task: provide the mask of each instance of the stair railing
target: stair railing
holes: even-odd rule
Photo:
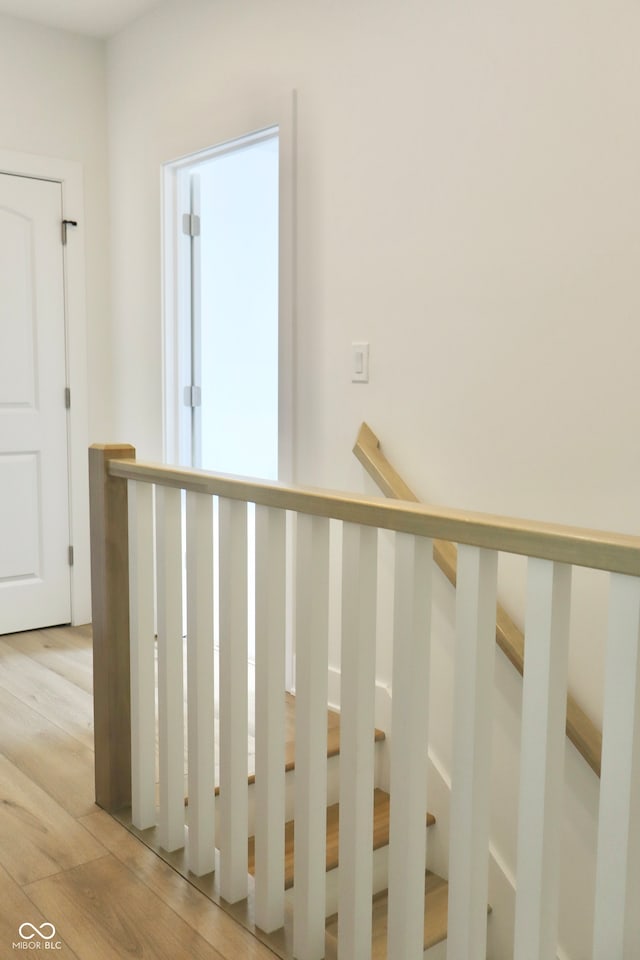
[[[385,495],[394,499],[416,502],[420,501],[384,455],[378,437],[364,421],[360,428],[353,451],[370,476]],[[566,735],[596,774],[600,777],[602,741],[601,732],[568,692],[566,711]],[[524,669],[524,634],[502,606],[498,603],[496,618],[496,643],[522,676]],[[433,547],[434,560],[450,582],[455,588],[457,580],[457,552],[455,544],[435,539]]]
[[[490,750],[498,551],[529,556],[514,958],[555,956],[571,566],[609,570],[611,583],[605,698],[593,958],[640,956],[640,940],[635,923],[638,899],[637,790],[640,779],[638,706],[640,609],[640,538],[301,488],[138,462],[131,446],[92,447],[90,455],[95,672],[96,801],[110,811],[131,803],[133,825],[139,830],[156,827],[166,852],[185,847],[193,874],[215,871],[222,897],[231,904],[247,898],[247,502],[256,504],[256,785],[258,806],[254,905],[256,924],[269,933],[285,924],[283,855],[284,623],[287,513],[296,513],[296,736],[295,869],[292,954],[299,960],[320,960],[325,954],[325,837],[329,520],[343,521],[341,722],[339,957],[366,960],[371,956],[372,803],[377,529],[395,531],[395,585],[392,682],[391,807],[388,882],[388,957],[409,960],[422,956],[425,875],[431,559],[434,539],[458,543],[454,733],[450,829],[448,957],[484,960],[487,918]],[[181,559],[183,490],[186,501],[188,745],[188,825],[185,830]],[[213,691],[213,620],[220,623],[220,796],[214,796]],[[214,547],[219,557],[219,611],[212,604]],[[154,615],[157,619],[158,722],[154,686]],[[157,800],[154,763],[156,733],[159,741],[159,794]],[[219,517],[214,543],[213,500]]]

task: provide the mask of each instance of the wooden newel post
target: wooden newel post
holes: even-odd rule
[[[128,534],[127,481],[108,476],[108,461],[116,459],[135,459],[135,448],[129,445],[93,445],[89,452],[91,564],[93,640],[95,768],[95,789],[96,803],[107,811],[116,811],[131,804],[131,721],[130,698]]]

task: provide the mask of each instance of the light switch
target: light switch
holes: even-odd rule
[[[352,382],[369,382],[369,343],[352,343],[352,362],[351,366],[352,372]]]

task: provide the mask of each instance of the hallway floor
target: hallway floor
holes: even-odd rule
[[[273,960],[274,954],[93,803],[92,656],[90,627],[60,628],[0,636],[0,958],[46,939],[61,960],[120,960],[129,957],[169,960]]]

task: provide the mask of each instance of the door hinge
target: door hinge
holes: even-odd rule
[[[67,245],[67,230],[69,226],[76,227],[78,226],[78,222],[73,220],[65,219],[61,222],[62,245]]]
[[[71,392],[70,387],[66,387],[65,390],[65,407],[68,411],[71,407]]]
[[[195,408],[201,406],[201,387],[194,385],[189,385],[184,388],[184,405],[188,407]]]
[[[69,566],[73,566],[74,564],[74,547],[71,545],[69,545],[68,550],[68,562]]]
[[[200,216],[188,213],[183,215],[183,234],[190,237],[196,237],[200,235]]]

